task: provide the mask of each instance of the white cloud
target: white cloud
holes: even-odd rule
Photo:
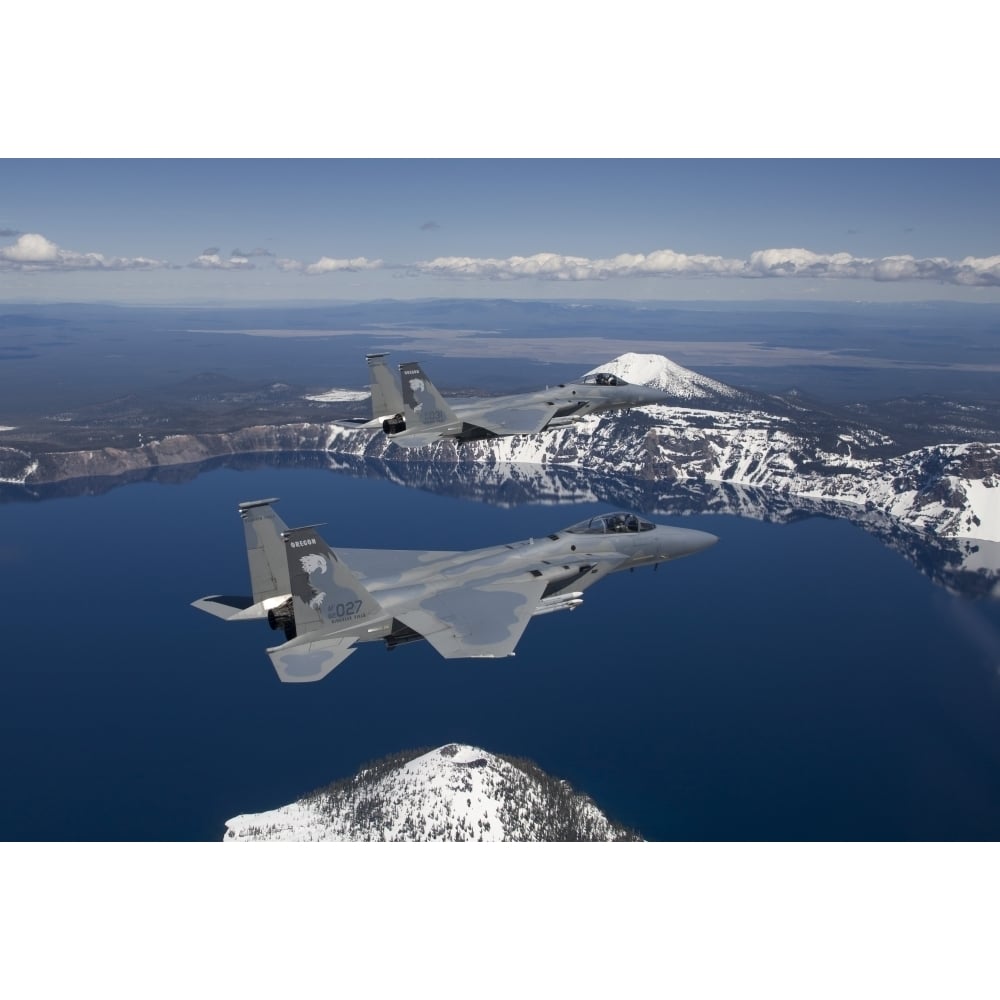
[[[740,260],[699,254],[689,255],[665,249],[646,254],[624,253],[608,259],[593,259],[549,253],[540,253],[526,257],[517,256],[504,259],[457,257],[443,257],[416,263],[412,268],[421,273],[449,276],[486,278],[505,280],[528,277],[567,281],[649,276],[653,277],[739,275],[745,271],[746,263]]]
[[[24,233],[10,246],[0,247],[0,270],[129,270],[171,267],[167,262],[143,257],[132,258],[108,257],[96,252],[81,253],[62,249],[42,235],[34,233]]]
[[[412,271],[447,277],[511,280],[528,277],[564,281],[597,280],[638,277],[699,277],[868,279],[882,282],[926,280],[965,285],[1000,285],[1000,256],[985,258],[966,258],[957,262],[942,258],[919,259],[908,255],[891,256],[878,259],[855,257],[847,253],[820,254],[802,248],[755,250],[747,260],[700,254],[686,254],[667,249],[654,251],[648,254],[620,254],[610,259],[596,259],[547,253],[505,258],[442,257],[412,265]]]
[[[967,257],[958,262],[954,281],[959,284],[978,285],[1000,285],[1000,254],[987,258],[979,258]]]
[[[856,257],[847,253],[819,254],[800,248],[754,251],[747,263],[747,277],[806,277],[865,279],[879,281],[931,280],[942,281],[956,281],[958,265],[944,258],[917,259],[909,255],[895,255],[877,259]]]
[[[531,278],[548,281],[571,282],[634,278],[723,277],[758,279],[808,278],[815,280],[853,279],[880,282],[933,282],[961,286],[1000,286],[1000,255],[953,260],[941,257],[919,258],[903,254],[877,258],[857,257],[845,252],[825,254],[802,248],[777,248],[757,250],[744,259],[660,249],[647,253],[623,253],[607,258],[590,258],[549,252],[503,258],[447,256],[405,265],[386,265],[382,259],[321,257],[312,264],[289,258],[276,258],[267,250],[234,251],[226,258],[217,247],[208,247],[187,268],[221,271],[250,270],[262,266],[312,276],[393,268],[404,274],[501,281]],[[178,268],[169,262],[145,257],[126,258],[65,250],[38,233],[21,233],[12,244],[0,247],[0,271],[142,270]]]
[[[747,263],[752,276],[801,276],[866,279],[882,282],[907,281],[930,281],[962,285],[1000,285],[1000,256],[985,258],[967,257],[960,261],[952,261],[946,258],[916,258],[910,255],[896,255],[879,258],[862,258],[843,253],[824,255],[801,249],[756,251]]]
[[[337,259],[324,256],[314,263],[307,265],[293,259],[278,259],[277,264],[283,271],[296,271],[309,275],[317,275],[335,272],[351,272],[380,269],[384,266],[381,259],[372,260],[362,257],[347,259]]]
[[[247,258],[242,256],[233,256],[223,259],[216,250],[212,249],[202,253],[192,262],[188,266],[193,268],[226,270],[241,269],[253,269],[255,265]]]
[[[0,253],[4,259],[16,263],[47,263],[57,261],[59,257],[59,248],[40,234],[22,234],[13,245],[3,248]]]

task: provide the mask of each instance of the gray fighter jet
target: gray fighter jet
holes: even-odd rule
[[[424,638],[445,658],[500,657],[512,655],[531,617],[579,607],[585,590],[609,573],[667,561],[702,551],[717,542],[716,536],[702,531],[654,524],[632,513],[601,514],[544,537],[468,551],[429,551],[339,548],[335,554],[312,526],[289,530],[272,508],[273,499],[241,503],[238,511],[243,518],[253,597],[209,596],[193,602],[193,606],[228,621],[266,619],[272,629],[283,629],[286,642],[266,650],[281,682],[318,682],[353,653],[359,643],[380,640],[389,648]]]
[[[385,354],[367,355],[370,371],[372,418],[362,426],[381,427],[394,443],[409,448],[423,447],[443,437],[464,441],[520,434],[532,434],[570,424],[589,414],[616,409],[624,409],[668,401],[669,396],[661,390],[629,383],[610,372],[595,372],[582,377],[576,381],[524,394],[487,398],[471,402],[447,402],[417,362],[400,365],[402,392],[384,362]]]

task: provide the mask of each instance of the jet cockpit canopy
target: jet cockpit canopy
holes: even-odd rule
[[[630,384],[620,377],[608,372],[600,372],[587,375],[578,380],[578,384],[593,386],[624,386]]]
[[[634,514],[626,512],[617,512],[606,514],[602,514],[580,522],[564,530],[570,533],[585,534],[600,534],[651,531],[655,528],[654,524]]]

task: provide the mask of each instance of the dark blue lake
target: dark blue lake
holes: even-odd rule
[[[274,496],[289,525],[321,522],[332,546],[459,549],[547,534],[606,505],[498,507],[319,470],[216,470],[179,485],[136,483],[101,495],[0,504],[0,593],[7,623],[0,675],[0,838],[7,840],[192,840],[221,838],[226,818],[290,801],[388,752],[459,741],[530,759],[592,797],[605,812],[652,840],[998,839],[1000,833],[1000,606],[952,596],[879,541],[845,522],[814,518],[784,526],[709,514],[657,520],[713,531],[722,541],[707,552],[660,569],[618,574],[592,588],[579,610],[532,621],[513,659],[444,661],[424,642],[387,652],[378,644],[365,645],[322,683],[280,685],[264,651],[275,637],[262,623],[226,624],[189,607],[197,596],[247,591],[247,573],[238,501]]]

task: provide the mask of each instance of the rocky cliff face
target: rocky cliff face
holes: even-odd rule
[[[753,488],[813,508],[819,503],[881,514],[908,529],[948,538],[1000,542],[1000,442],[942,444],[905,452],[887,434],[857,422],[834,422],[820,412],[782,400],[753,396],[682,368],[659,356],[627,354],[601,367],[629,378],[643,378],[669,393],[664,403],[623,414],[604,414],[546,433],[457,444],[447,439],[423,449],[401,450],[379,431],[353,430],[331,423],[295,423],[249,427],[232,433],[168,436],[135,448],[36,454],[0,447],[0,480],[29,486],[197,463],[222,456],[310,452],[361,459],[462,468],[462,479],[493,469],[565,468],[653,483],[714,483]]]
[[[639,840],[638,835],[610,821],[587,797],[573,792],[566,782],[550,777],[529,761],[493,754],[468,745],[450,744],[431,751],[403,753],[369,764],[352,777],[319,790],[293,803],[265,812],[238,816],[227,821],[224,842],[272,840],[307,841],[600,841]]]
[[[283,425],[253,426],[235,432],[197,435],[171,435],[131,449],[104,448],[100,449],[32,454],[20,449],[0,447],[0,482],[30,486],[59,482],[79,478],[115,477],[144,470],[201,463],[219,457],[301,451],[325,451],[331,440],[330,426],[326,424],[292,423]]]

